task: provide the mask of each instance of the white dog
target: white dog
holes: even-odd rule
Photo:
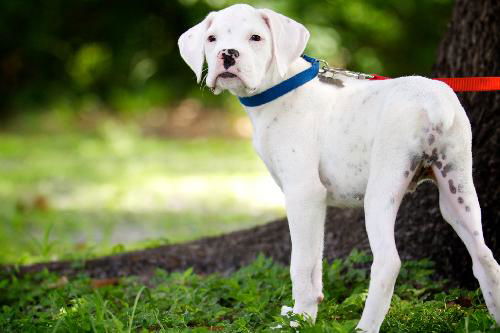
[[[483,239],[480,208],[472,177],[471,130],[469,121],[454,92],[446,84],[421,77],[413,76],[381,81],[372,81],[337,75],[334,85],[315,78],[283,95],[259,106],[247,106],[246,110],[253,124],[253,145],[284,194],[292,244],[290,273],[293,285],[294,312],[316,318],[318,305],[322,300],[322,260],[325,211],[327,206],[364,206],[367,232],[374,259],[366,302],[358,328],[366,332],[378,332],[389,307],[400,265],[394,237],[394,225],[399,205],[406,192],[425,179],[433,179],[439,188],[440,208],[444,218],[463,240],[473,260],[473,271],[480,284],[489,312],[500,323],[500,268]],[[205,83],[217,94],[226,89],[240,97],[255,96],[313,66],[301,57],[309,37],[309,32],[303,25],[273,11],[240,4],[209,14],[203,21],[187,31],[179,39],[180,54],[201,81],[204,59],[209,64]]]

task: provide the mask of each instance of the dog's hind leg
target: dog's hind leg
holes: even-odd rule
[[[373,167],[371,169],[364,201],[366,228],[373,257],[368,294],[362,316],[357,328],[365,332],[378,332],[390,305],[396,279],[398,275],[401,263],[396,247],[394,235],[394,226],[398,209],[409,183],[415,172],[415,168],[411,167],[412,162],[410,157],[392,144],[388,142],[384,150],[394,153],[389,160],[386,154],[375,153],[371,163]]]
[[[486,245],[484,241],[481,223],[481,212],[472,177],[472,157],[470,147],[470,142],[461,142],[461,136],[456,136],[456,143],[445,154],[442,163],[433,165],[433,170],[438,183],[441,212],[444,218],[453,228],[464,243],[472,259],[474,276],[478,279],[487,306],[490,313],[499,324],[500,322],[500,268],[493,256],[491,251]]]

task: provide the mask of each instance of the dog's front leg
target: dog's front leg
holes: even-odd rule
[[[322,288],[322,265],[324,224],[326,209],[326,189],[318,182],[314,186],[312,182],[304,186],[294,186],[285,190],[286,207],[291,237],[292,249],[290,271],[292,283],[293,298],[295,302],[293,312],[310,316],[314,322],[316,316],[319,302],[323,299]]]

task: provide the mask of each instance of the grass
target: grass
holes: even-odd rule
[[[168,139],[143,135],[137,127],[106,121],[92,131],[77,131],[73,127],[46,132],[36,130],[0,132],[0,263],[30,263],[38,261],[89,257],[219,234],[263,223],[284,214],[281,195],[247,140],[235,139]]]
[[[200,276],[189,270],[178,273],[167,273],[159,269],[146,285],[139,278],[129,277],[97,286],[92,279],[84,275],[68,279],[44,272],[22,278],[4,277],[0,282],[0,327],[2,332],[240,332],[281,332],[294,331],[287,327],[290,319],[279,316],[280,306],[292,304],[288,269],[260,256],[254,263],[227,277],[218,275]],[[491,328],[494,322],[488,314],[480,292],[455,289],[446,291],[446,281],[433,281],[430,277],[432,273],[432,264],[425,260],[404,263],[397,284],[391,307],[382,327],[382,332],[500,332]],[[352,332],[360,316],[365,298],[368,282],[366,270],[359,268],[369,262],[370,258],[364,254],[354,251],[349,258],[324,265],[325,300],[320,306],[317,323],[313,326],[300,318],[290,318],[301,322],[300,332]],[[286,328],[279,330],[270,329],[280,324]]]

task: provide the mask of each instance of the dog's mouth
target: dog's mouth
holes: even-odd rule
[[[238,76],[234,74],[229,72],[224,72],[220,74],[219,73],[218,77],[223,78],[235,78]]]
[[[216,95],[225,90],[229,90],[233,94],[239,96],[244,96],[248,94],[248,86],[246,80],[241,76],[228,71],[225,71],[218,74],[216,74],[214,79],[211,79],[214,81],[207,81],[207,85],[212,91]]]

